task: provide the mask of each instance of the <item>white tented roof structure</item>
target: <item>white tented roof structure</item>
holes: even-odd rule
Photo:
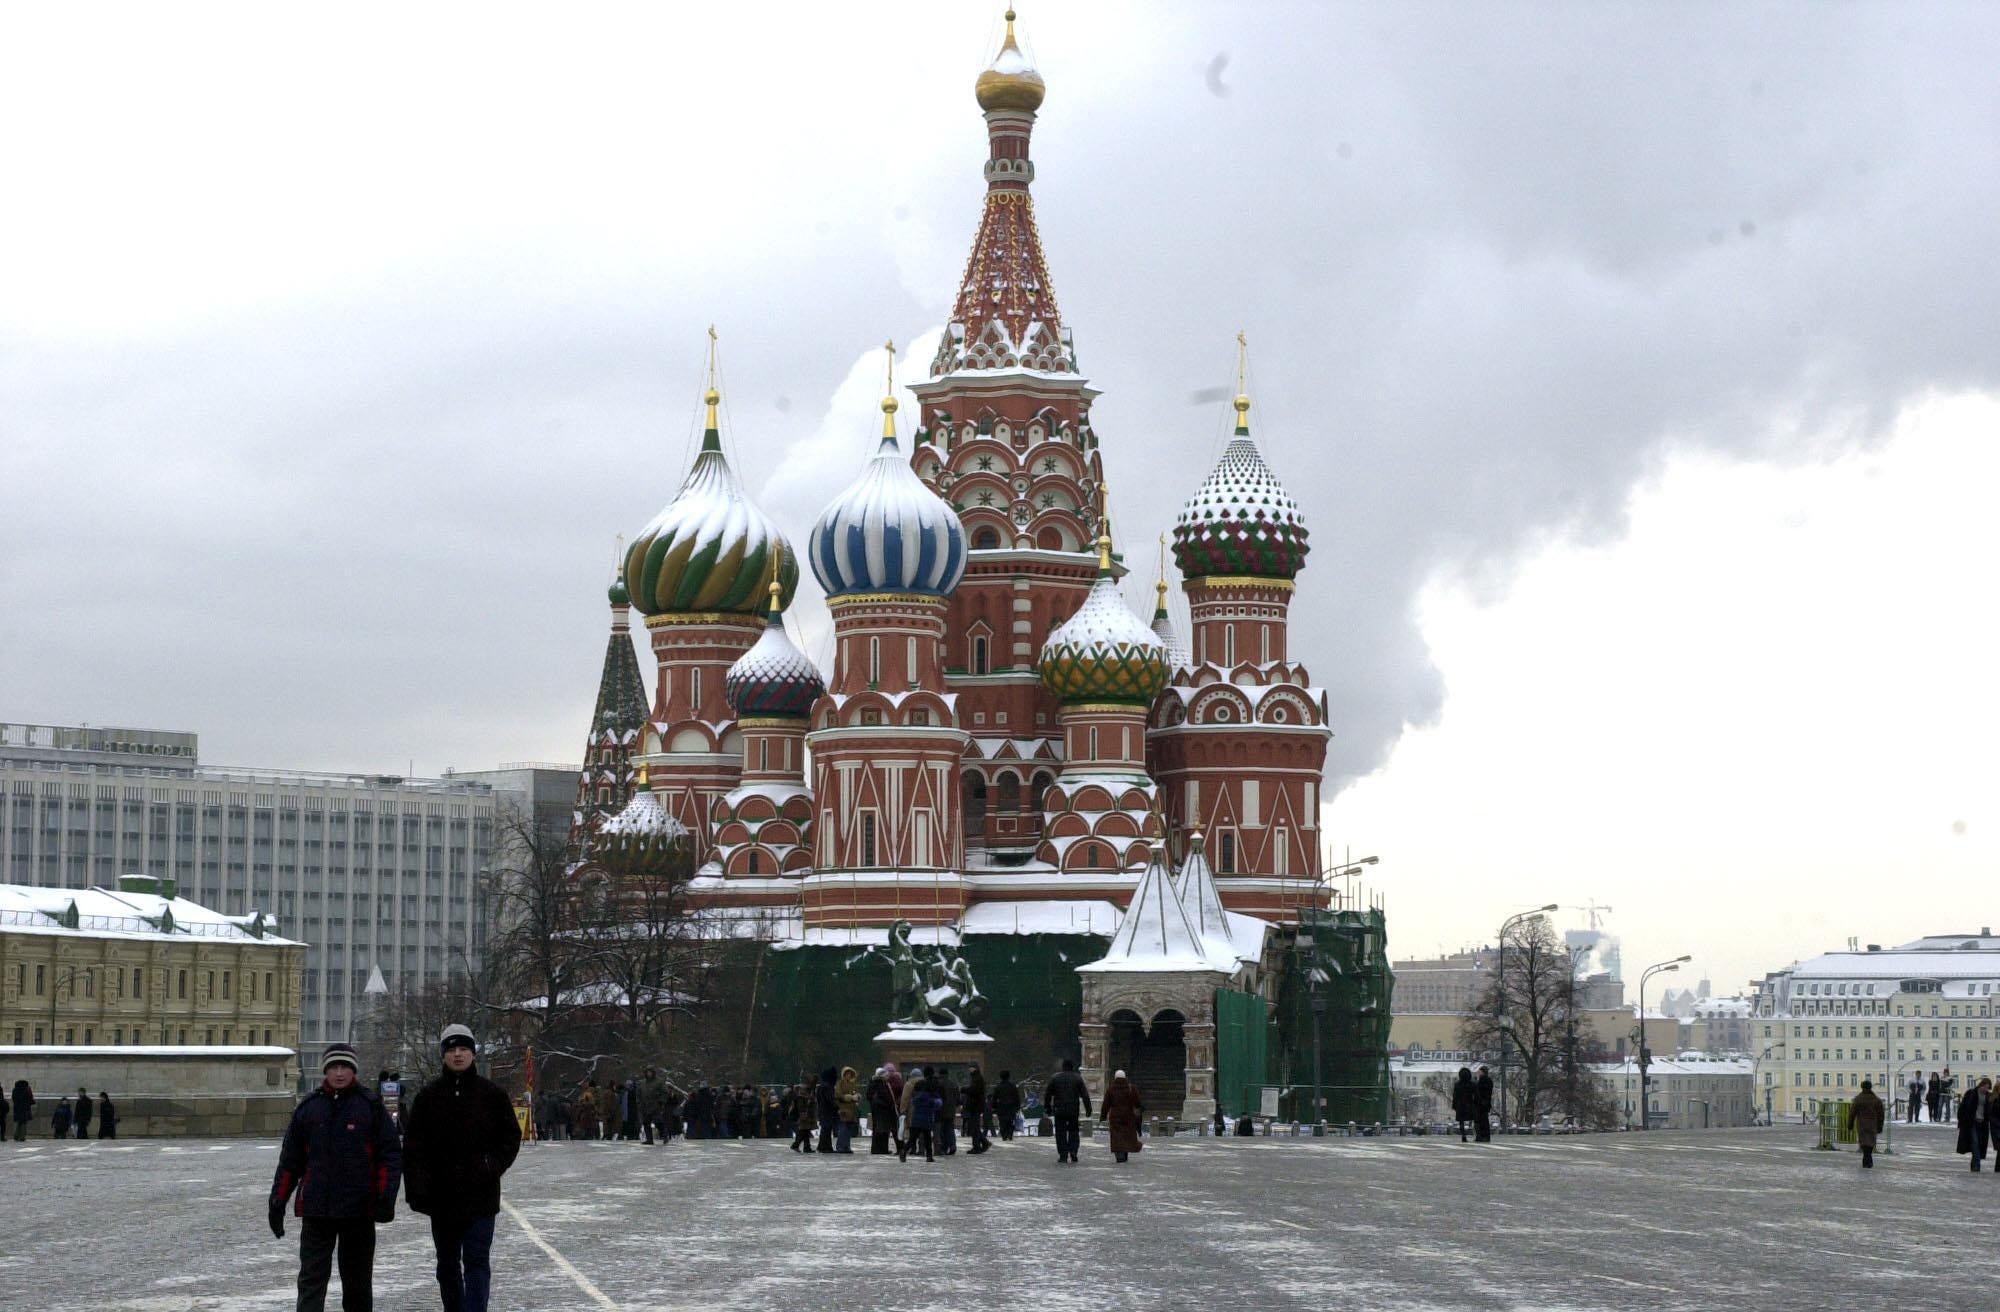
[[[1079,972],[1130,972],[1215,971],[1233,975],[1237,967],[1237,955],[1225,938],[1212,941],[1196,930],[1175,890],[1163,858],[1156,852],[1146,869],[1103,959],[1078,967]]]

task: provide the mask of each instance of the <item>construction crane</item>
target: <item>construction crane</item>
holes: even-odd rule
[[[1602,914],[1611,912],[1615,909],[1609,906],[1597,904],[1593,901],[1588,905],[1573,905],[1568,908],[1585,911],[1589,917],[1590,927],[1593,932],[1601,932],[1600,922]]]

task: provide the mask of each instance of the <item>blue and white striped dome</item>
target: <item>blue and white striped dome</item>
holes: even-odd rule
[[[865,593],[904,593],[939,596],[950,595],[962,577],[968,560],[963,529],[955,511],[924,485],[901,452],[894,431],[894,398],[884,400],[885,428],[878,451],[857,479],[824,511],[810,534],[809,551],[813,570],[830,599]]]

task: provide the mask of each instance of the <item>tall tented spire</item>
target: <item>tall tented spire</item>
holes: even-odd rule
[[[609,593],[612,622],[588,734],[568,840],[571,860],[581,859],[599,823],[618,813],[631,798],[635,775],[633,762],[650,715],[645,685],[630,634],[628,603],[622,565]]]
[[[1078,968],[1082,971],[1130,971],[1213,970],[1234,971],[1233,954],[1225,960],[1194,927],[1174,890],[1163,857],[1156,851],[1147,867],[1103,959]]]
[[[980,74],[975,89],[989,129],[989,158],[984,169],[989,191],[947,331],[931,370],[933,377],[961,369],[990,370],[1023,368],[1052,373],[1075,374],[1075,363],[1064,332],[1035,222],[1029,187],[1035,172],[1029,148],[1036,113],[1047,89],[1040,75],[1028,62],[1015,37],[1013,11],[1009,9],[1007,35],[992,65]]]
[[[1212,872],[1206,860],[1202,835],[1197,830],[1189,838],[1190,847],[1179,876],[1177,887],[1178,898],[1195,932],[1209,944],[1211,955],[1235,955],[1231,932]]]

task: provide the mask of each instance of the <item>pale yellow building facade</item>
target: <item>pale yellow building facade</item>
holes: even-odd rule
[[[115,890],[0,885],[0,1043],[12,1046],[262,1046],[297,1050],[305,944],[278,936],[263,916],[229,917],[175,896],[172,881],[130,876]]]

